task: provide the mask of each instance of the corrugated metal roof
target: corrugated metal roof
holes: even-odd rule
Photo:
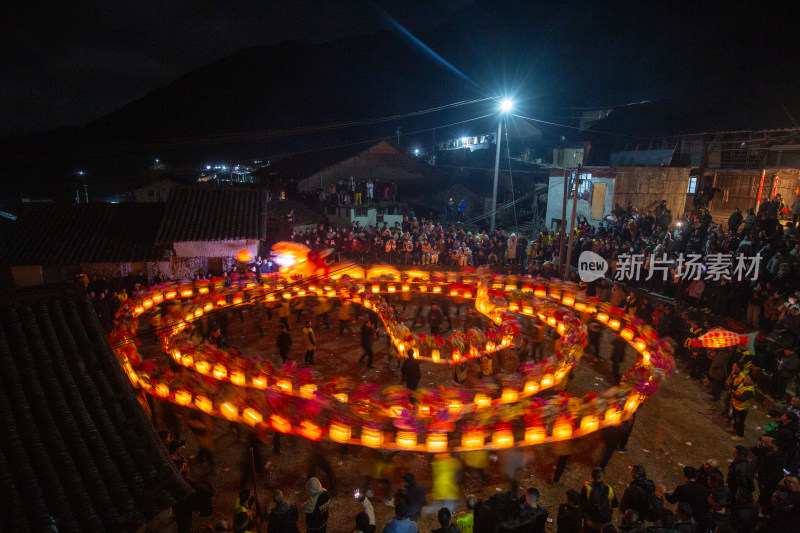
[[[3,511],[0,515],[0,529],[7,531],[51,531],[51,518],[59,531],[134,531],[192,491],[177,472],[112,352],[85,290],[75,285],[17,290],[0,294],[0,350],[0,410],[2,417],[3,437],[0,441],[0,477],[2,481]]]
[[[155,242],[159,244],[169,244],[182,241],[211,241],[248,239],[259,240],[266,238],[265,218],[266,192],[256,189],[178,188],[171,192]]]
[[[126,203],[120,204],[98,203],[94,204],[31,204],[25,207],[19,218],[8,230],[2,246],[2,260],[11,265],[69,265],[85,263],[149,261],[159,259],[162,254],[161,248],[154,245],[156,232],[164,211],[163,204],[142,204]]]

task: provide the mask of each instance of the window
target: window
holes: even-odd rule
[[[687,190],[687,194],[692,194],[696,193],[697,181],[697,177],[690,177],[688,183]]]

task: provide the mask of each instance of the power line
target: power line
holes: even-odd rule
[[[332,123],[274,130],[266,130],[205,136],[169,138],[131,143],[99,143],[92,145],[84,145],[77,148],[81,150],[111,148],[115,147],[124,148],[128,151],[159,150],[185,147],[240,142],[315,133],[368,125],[414,117],[437,112],[457,107],[479,103],[493,99],[493,97],[486,97],[461,101],[407,113],[346,122]],[[71,149],[49,152],[56,155],[67,154],[74,152],[75,148]]]

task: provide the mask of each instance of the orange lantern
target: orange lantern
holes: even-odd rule
[[[246,423],[252,426],[254,426],[262,422],[263,418],[261,414],[255,410],[248,407],[243,412],[243,417]]]
[[[597,417],[593,415],[587,415],[582,418],[580,424],[580,430],[584,433],[588,433],[597,430],[599,427],[599,421]]]
[[[192,396],[188,391],[182,390],[178,390],[180,391],[175,392],[175,402],[181,405],[186,406],[191,402]]]
[[[437,453],[446,451],[448,446],[448,438],[446,433],[435,433],[427,435],[426,446],[428,451],[433,453]]]
[[[213,410],[213,405],[210,399],[203,396],[195,396],[195,405],[204,412],[209,413]]]
[[[195,362],[195,366],[196,370],[202,374],[207,374],[210,370],[210,366],[208,362],[204,361],[200,360],[202,361],[197,361]]]
[[[239,386],[243,386],[246,381],[244,373],[240,371],[232,371],[230,374],[230,382],[235,385]]]
[[[519,396],[518,392],[516,390],[509,388],[504,388],[502,392],[501,399],[501,403],[512,403],[517,401]]]
[[[291,381],[283,379],[284,380],[279,380],[276,382],[276,386],[283,392],[284,392],[288,393],[292,391],[292,385]]]
[[[551,374],[547,374],[541,378],[541,388],[544,389],[549,387],[553,385],[554,381],[553,382],[553,377]]]
[[[253,255],[251,251],[246,249],[243,249],[238,251],[236,256],[238,261],[243,263],[247,263],[251,261],[253,257]]]
[[[216,364],[213,369],[213,376],[217,379],[223,379],[228,376],[227,375],[227,369],[224,365],[220,364]]]
[[[406,449],[414,449],[417,445],[417,434],[414,432],[402,431],[398,431],[396,438],[396,443],[398,447]]]
[[[624,339],[628,341],[632,341],[635,335],[635,332],[631,329],[627,327],[620,332],[620,336]]]
[[[382,446],[384,438],[383,437],[383,432],[378,429],[373,428],[363,427],[361,433],[361,441],[363,445],[375,448]]]
[[[169,396],[169,388],[166,384],[162,383],[160,383],[155,386],[155,394],[161,397],[165,398]]]
[[[504,448],[509,447],[514,445],[514,439],[513,434],[510,430],[504,429],[506,430],[495,431],[492,437],[492,441],[494,445],[499,448]]]
[[[270,418],[270,422],[273,428],[277,431],[283,433],[290,433],[292,429],[291,423],[285,418],[277,414],[273,414]]]
[[[236,421],[238,417],[238,409],[234,406],[228,402],[225,402],[220,405],[220,411],[225,418],[232,421]]]
[[[332,422],[329,427],[329,437],[333,440],[337,442],[348,442],[351,437],[351,429],[349,425],[345,425],[338,422]]]
[[[440,360],[440,351],[437,349],[433,349],[431,353],[431,355],[433,362],[439,362]]]
[[[252,383],[253,387],[257,389],[262,389],[262,390],[267,388],[267,378],[264,376],[260,376],[253,377]]]
[[[619,423],[621,419],[621,415],[620,411],[615,408],[611,407],[606,410],[604,416],[604,421],[606,425],[615,425]]]
[[[573,433],[573,429],[572,422],[566,419],[561,419],[556,422],[553,428],[553,437],[558,440],[565,440],[571,438]]]
[[[536,444],[540,443],[544,441],[546,437],[546,429],[542,426],[533,426],[526,428],[524,438],[526,444]]]
[[[474,398],[474,402],[476,406],[480,408],[487,407],[491,405],[491,399],[487,396],[483,394],[476,394]]]
[[[483,447],[484,443],[485,437],[483,433],[478,431],[470,431],[462,435],[462,447],[469,449],[478,449]]]
[[[313,384],[306,384],[300,387],[300,393],[303,398],[312,399],[317,389],[317,386]]]
[[[527,381],[524,386],[524,390],[525,394],[530,395],[534,394],[539,391],[539,386],[537,382],[533,381]]]
[[[301,427],[297,430],[299,434],[307,439],[316,441],[321,440],[322,435],[322,431],[320,427],[309,420],[305,420],[301,423]]]

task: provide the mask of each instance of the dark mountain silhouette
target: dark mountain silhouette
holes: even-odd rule
[[[5,140],[0,149],[3,193],[38,187],[47,190],[86,181],[92,184],[125,185],[143,177],[156,156],[173,164],[249,160],[389,137],[399,125],[405,134],[400,143],[430,146],[432,141],[468,131],[492,131],[497,127],[494,115],[479,122],[444,126],[494,112],[495,102],[489,101],[428,114],[364,124],[358,122],[377,117],[391,117],[464,100],[514,94],[520,114],[558,124],[575,125],[581,107],[607,106],[642,100],[678,102],[688,111],[709,95],[731,103],[729,113],[737,113],[737,102],[747,101],[748,117],[759,105],[748,97],[771,100],[770,88],[798,77],[795,24],[781,1],[758,5],[756,14],[747,6],[702,2],[673,5],[613,0],[602,2],[524,2],[483,0],[467,6],[434,31],[418,37],[430,51],[396,30],[314,45],[292,42],[243,50],[189,73],[106,116],[78,128],[64,128],[43,134]],[[555,142],[572,130],[540,122],[545,142]],[[348,123],[350,127],[313,128],[320,125]],[[79,168],[88,171],[79,181],[72,172]]]

